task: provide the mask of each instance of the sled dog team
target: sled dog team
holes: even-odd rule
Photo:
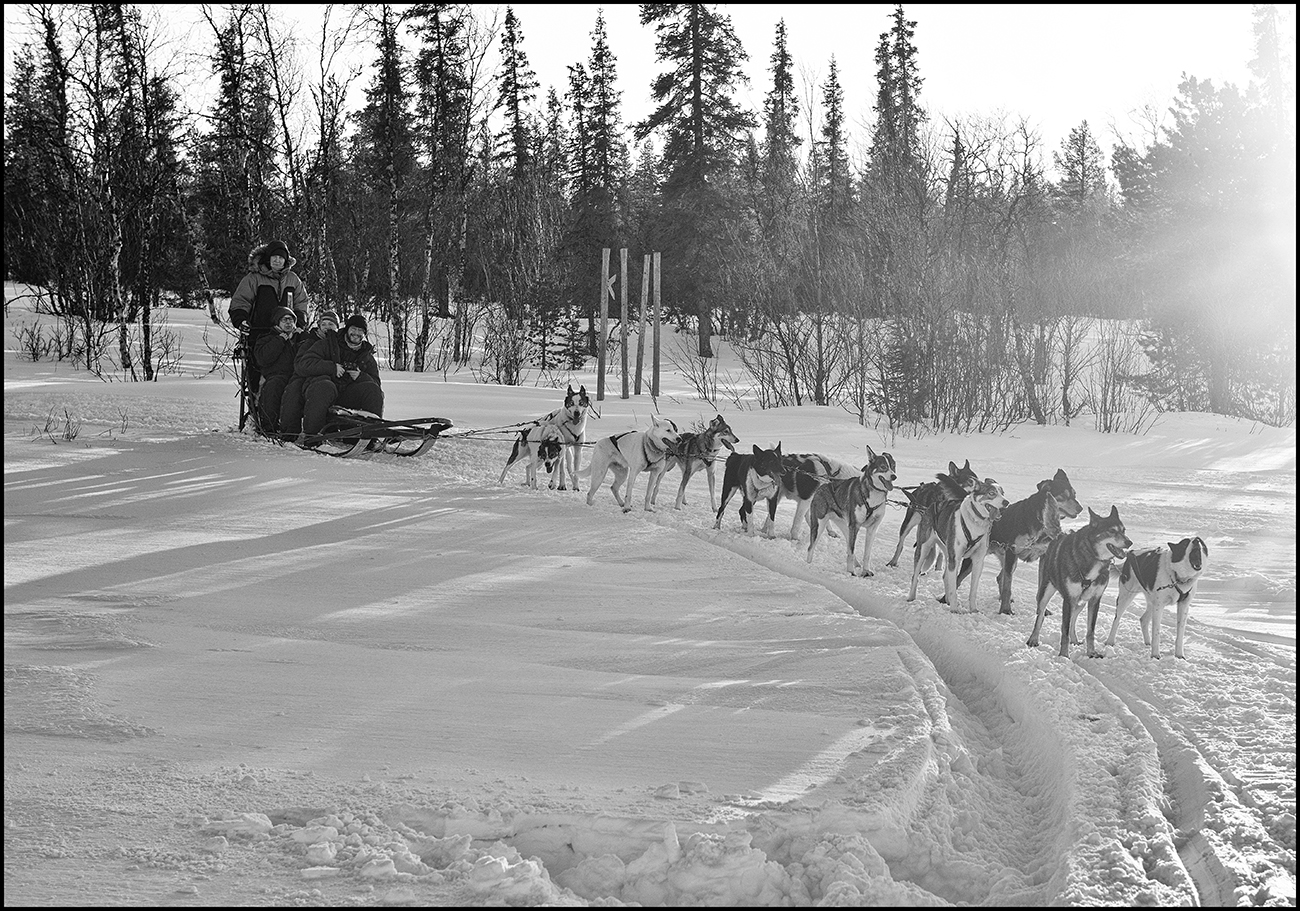
[[[959,609],[958,586],[969,576],[968,610],[975,611],[984,561],[991,552],[998,558],[999,613],[1011,615],[1011,582],[1017,562],[1038,562],[1037,613],[1027,644],[1036,648],[1049,603],[1058,592],[1063,602],[1059,656],[1068,657],[1070,643],[1078,644],[1077,619],[1087,608],[1086,641],[1088,657],[1103,657],[1095,643],[1096,618],[1116,560],[1119,567],[1116,612],[1106,644],[1113,647],[1122,615],[1140,591],[1146,601],[1140,624],[1152,657],[1159,659],[1161,622],[1165,607],[1176,606],[1175,657],[1183,659],[1186,618],[1209,550],[1201,537],[1135,548],[1114,505],[1106,516],[1089,509],[1087,525],[1072,531],[1062,530],[1061,517],[1076,518],[1083,511],[1064,469],[1039,482],[1035,493],[1012,504],[994,479],[980,479],[967,460],[960,468],[953,462],[932,481],[910,488],[893,486],[897,475],[893,455],[867,447],[867,461],[860,468],[814,453],[783,453],[780,445],[737,452],[738,437],[720,414],[699,432],[682,432],[672,420],[652,416],[650,427],[601,438],[594,443],[589,467],[578,470],[591,402],[584,387],[568,388],[561,408],[522,427],[501,474],[500,484],[514,463],[526,461],[526,483],[536,490],[539,468],[550,474],[552,488],[577,490],[579,477],[589,477],[587,505],[612,472],[611,492],[624,513],[633,510],[632,492],[641,473],[647,474],[643,508],[652,511],[663,476],[674,466],[682,473],[674,508],[681,508],[690,478],[703,468],[718,529],[729,502],[740,495],[739,518],[748,535],[756,532],[753,510],[761,504],[767,508],[762,534],[773,538],[776,509],[782,498],[797,504],[789,538],[798,542],[804,521],[810,530],[806,557],[810,564],[821,537],[837,528],[846,542],[846,568],[850,575],[874,576],[870,566],[873,542],[892,490],[901,492],[908,502],[889,567],[897,567],[908,534],[917,530],[908,602],[916,600],[919,576],[933,568],[943,573],[943,595],[937,600]],[[715,466],[726,450],[720,504],[715,493]],[[861,563],[855,557],[859,535],[864,543]]]

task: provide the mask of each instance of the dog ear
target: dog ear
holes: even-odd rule
[[[1053,480],[1043,480],[1038,483],[1037,488],[1038,492],[1046,493],[1050,491],[1053,485]]]
[[[1088,507],[1089,518],[1090,524],[1099,524],[1102,518],[1102,517],[1097,514],[1093,511],[1091,507]]]
[[[753,447],[753,455],[756,457],[760,456],[763,451],[754,443]]]
[[[1112,509],[1110,513],[1107,518],[1118,519],[1119,517],[1117,506],[1113,504]]]
[[[584,385],[580,385],[579,394],[582,396],[586,396],[587,392]]]
[[[874,461],[877,457],[871,446],[868,444],[866,447],[866,451],[869,461]]]
[[[774,451],[777,457],[780,458],[782,453],[781,450],[781,444],[782,443],[778,442],[775,447]]]
[[[1058,468],[1053,478],[1053,480],[1059,483],[1069,484],[1067,473],[1063,470]]]
[[[949,475],[955,477],[958,473],[958,469],[954,461],[950,460],[948,470]]]
[[[970,473],[974,473],[970,465],[969,459],[966,459],[963,471]]]
[[[1168,542],[1171,562],[1178,563],[1185,559],[1186,553],[1192,542],[1191,538],[1186,538],[1178,542]]]

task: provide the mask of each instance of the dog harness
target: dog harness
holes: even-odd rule
[[[1196,581],[1195,578],[1188,580],[1181,580],[1177,575],[1171,571],[1174,581],[1165,585],[1156,587],[1156,591],[1160,591],[1173,588],[1178,594],[1180,601],[1189,597],[1192,587]],[[1180,587],[1180,583],[1186,587]]]

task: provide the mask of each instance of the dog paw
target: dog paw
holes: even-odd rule
[[[875,572],[868,569],[863,569],[857,574],[863,578],[870,578],[875,576]]]

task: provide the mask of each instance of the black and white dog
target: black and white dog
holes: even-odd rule
[[[553,423],[539,423],[527,427],[520,431],[501,474],[499,483],[504,484],[506,475],[511,466],[522,459],[527,458],[525,483],[534,490],[538,487],[538,467],[543,464],[546,472],[551,475],[563,454],[563,439],[560,429]]]
[[[1118,627],[1126,609],[1140,591],[1145,596],[1146,608],[1140,619],[1144,640],[1151,648],[1151,657],[1159,659],[1161,630],[1164,607],[1177,604],[1175,651],[1176,658],[1184,658],[1184,634],[1191,603],[1208,554],[1208,547],[1201,537],[1191,537],[1175,542],[1131,550],[1120,573],[1116,613],[1106,644],[1114,647]]]
[[[724,511],[735,493],[740,492],[742,496],[742,504],[739,511],[741,521],[748,534],[753,535],[755,528],[752,515],[755,505],[761,500],[769,503],[769,518],[764,529],[765,535],[772,537],[770,516],[775,512],[775,504],[780,495],[781,478],[783,470],[781,447],[779,441],[773,449],[763,450],[754,444],[752,453],[732,452],[725,463],[722,496],[716,515],[714,529],[720,528]]]
[[[1083,510],[1065,471],[1058,468],[1053,478],[1040,481],[1034,494],[1009,506],[994,523],[990,537],[990,553],[996,554],[1002,562],[998,578],[1001,614],[1011,615],[1011,584],[1017,560],[1033,562],[1044,554],[1048,544],[1062,533],[1060,517],[1074,518]],[[963,566],[958,579],[958,586],[970,570],[969,560]]]
[[[1112,558],[1123,558],[1131,543],[1116,507],[1112,506],[1111,513],[1102,517],[1089,508],[1089,523],[1080,529],[1066,533],[1052,540],[1040,560],[1036,620],[1027,644],[1037,648],[1048,602],[1058,590],[1063,595],[1062,627],[1059,656],[1068,658],[1076,615],[1086,603],[1088,611],[1087,652],[1089,657],[1101,657],[1094,644],[1095,625],[1100,602],[1109,581]]]
[[[550,487],[566,490],[566,467],[569,480],[575,491],[579,489],[577,480],[582,449],[584,445],[588,413],[591,408],[591,401],[583,384],[577,392],[569,384],[562,407],[537,420],[535,424],[552,424],[558,429],[564,450],[553,471]]]
[[[643,431],[629,431],[600,439],[594,446],[590,467],[590,482],[587,498],[588,505],[594,505],[595,496],[609,471],[614,472],[610,490],[625,513],[632,510],[631,494],[638,475],[643,471],[649,472],[644,505],[645,511],[652,511],[652,494],[666,467],[668,452],[677,443],[680,433],[675,423],[667,418],[662,419],[652,415],[650,428]],[[625,483],[625,490],[620,495],[619,486]]]
[[[714,417],[703,431],[683,431],[677,444],[669,454],[667,468],[680,467],[681,479],[674,509],[680,509],[685,503],[685,490],[693,474],[701,468],[705,469],[710,493],[711,510],[716,512],[717,506],[715,491],[715,463],[720,460],[724,449],[734,452],[739,438],[720,414]],[[658,484],[656,484],[651,503],[657,500]]]
[[[840,461],[813,453],[793,453],[782,456],[783,468],[779,495],[796,501],[796,510],[789,536],[791,540],[798,540],[814,493],[822,483],[833,479],[850,480],[856,479],[860,473],[859,469]],[[765,531],[770,537],[773,533],[776,507],[781,496],[769,502],[769,517]]]
[[[847,571],[853,576],[858,566],[855,557],[855,543],[860,529],[864,536],[864,552],[860,574],[866,578],[874,575],[869,566],[874,535],[883,517],[886,499],[896,477],[896,466],[891,454],[885,451],[878,455],[867,446],[868,462],[862,468],[860,476],[852,479],[832,479],[821,484],[813,493],[808,509],[809,539],[807,561],[811,563],[823,523],[835,523],[847,537]]]
[[[923,512],[916,540],[910,592],[907,601],[915,601],[919,577],[923,566],[929,566],[935,550],[940,548],[944,554],[944,595],[940,600],[948,604],[950,610],[958,610],[957,575],[964,559],[970,558],[972,568],[968,610],[977,610],[977,593],[984,560],[989,546],[989,534],[993,524],[1008,502],[1000,486],[991,479],[976,480],[972,491],[959,501],[948,499]]]
[[[949,461],[948,474],[938,473],[935,481],[923,483],[914,488],[896,488],[902,491],[909,501],[901,526],[895,552],[886,565],[896,568],[904,547],[906,536],[920,524],[922,515],[938,506],[942,502],[952,500],[959,501],[969,494],[979,479],[967,459],[965,465],[959,469],[953,461]]]

